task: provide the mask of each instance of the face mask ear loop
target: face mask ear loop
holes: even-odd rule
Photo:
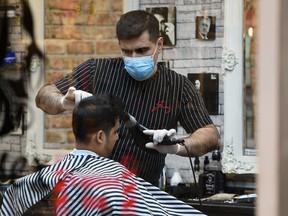
[[[152,56],[153,56],[154,68],[155,71],[155,66],[157,66],[158,58],[156,59],[156,63],[155,61],[154,57],[155,58],[156,51],[158,47],[158,41],[157,39],[156,46],[156,47]]]
[[[122,50],[120,48],[121,55],[124,60],[124,56]]]
[[[159,40],[157,40],[155,49],[153,55],[153,59],[156,53],[157,47],[158,49],[158,43],[157,45],[158,41]]]

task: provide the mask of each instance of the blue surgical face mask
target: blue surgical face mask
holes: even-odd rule
[[[142,81],[150,77],[150,76],[154,71],[155,65],[154,60],[154,56],[156,52],[157,48],[157,45],[153,54],[153,55],[148,56],[136,57],[131,57],[123,56],[124,64],[125,65],[124,67],[131,76],[135,79],[139,81]]]

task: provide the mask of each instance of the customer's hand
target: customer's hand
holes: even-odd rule
[[[175,129],[165,130],[167,129],[163,129],[161,130],[144,130],[143,133],[150,136],[153,136],[153,142],[146,143],[145,147],[148,148],[153,149],[159,152],[160,153],[165,154],[169,153],[170,154],[175,154],[179,151],[180,147],[180,145],[179,144],[171,145],[164,145],[158,144],[162,142],[165,137],[169,137],[169,138],[175,135],[176,134],[176,130]]]

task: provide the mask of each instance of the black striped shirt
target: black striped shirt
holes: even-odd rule
[[[77,215],[140,215],[180,215],[203,215],[201,212],[162,191],[156,187],[136,176],[119,163],[104,157],[89,155],[78,155],[68,154],[60,161],[35,173],[16,180],[5,192],[0,212],[2,216],[21,215],[48,195],[53,192],[56,197],[55,210],[56,208],[56,215],[70,215],[68,216]]]
[[[126,111],[136,118],[139,123],[150,129],[167,129],[176,128],[178,121],[188,133],[192,133],[196,130],[204,126],[212,123],[203,101],[192,83],[184,76],[177,73],[158,64],[158,71],[151,79],[143,81],[137,81],[130,76],[125,70],[122,58],[98,59],[92,58],[76,67],[73,73],[69,74],[54,84],[64,95],[70,86],[74,86],[78,89],[90,92],[93,94],[110,93],[121,97],[124,103]],[[120,132],[120,138],[114,148],[112,155],[112,159],[120,162],[137,175],[152,183],[157,183],[165,163],[165,155],[161,154],[150,154],[137,146],[128,129],[122,125]]]

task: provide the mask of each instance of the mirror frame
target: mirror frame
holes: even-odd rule
[[[258,169],[258,156],[246,156],[243,152],[244,137],[243,112],[244,109],[243,104],[243,72],[244,68],[243,59],[243,24],[244,0],[234,0],[232,1],[225,1],[224,22],[224,46],[222,58],[222,62],[224,85],[224,136],[222,160],[222,171],[225,173],[247,174],[252,173],[257,173]]]
[[[33,58],[32,63],[34,67],[31,73],[29,86],[27,86],[28,90],[29,99],[28,103],[27,118],[27,137],[25,155],[28,161],[28,164],[32,164],[34,158],[43,159],[47,157],[43,154],[44,132],[44,112],[36,107],[35,102],[35,98],[38,91],[44,84],[45,75],[44,68],[44,59]],[[43,27],[44,19],[44,0],[32,1],[34,0],[28,0],[29,5],[33,14],[34,32],[35,39],[37,44],[40,49],[45,55],[44,50],[44,25]],[[47,151],[48,159],[50,154]]]

